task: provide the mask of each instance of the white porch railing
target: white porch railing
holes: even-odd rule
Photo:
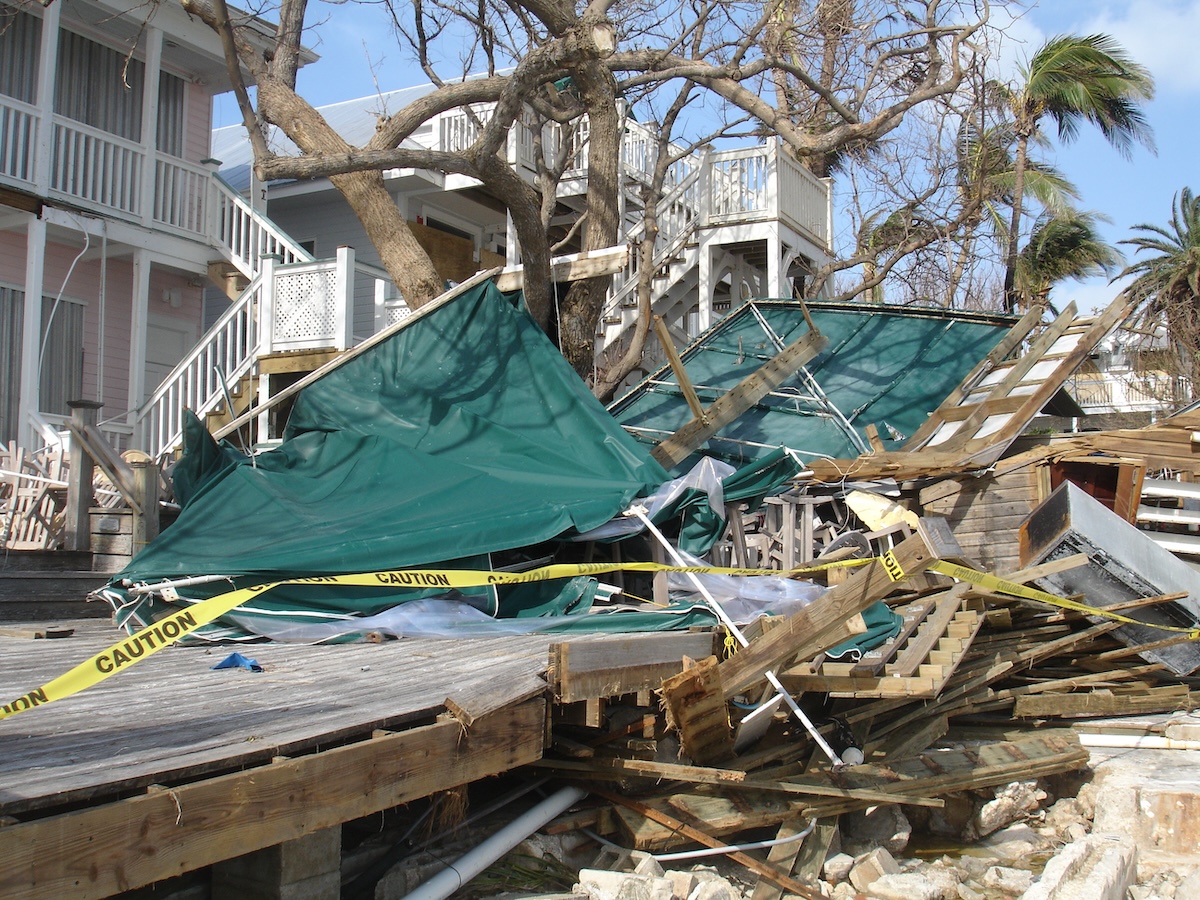
[[[77,122],[56,117],[53,126],[50,186],[53,191],[112,210],[139,217],[142,211],[142,168],[145,163],[145,155],[139,145]]]
[[[259,356],[296,349],[346,349],[353,345],[354,287],[358,275],[372,296],[375,331],[381,330],[380,320],[394,321],[407,313],[407,306],[397,297],[384,271],[372,266],[356,265],[352,248],[340,248],[337,258],[283,263],[270,256],[262,258],[262,270],[188,355],[171,372],[145,404],[136,411],[139,445],[155,457],[172,452],[181,442],[183,410],[190,409],[200,417],[222,405],[226,389],[233,390],[241,379],[254,373]]]
[[[9,97],[0,96],[0,175],[33,185],[36,175],[35,167],[40,122],[36,108]]]
[[[264,258],[262,272],[263,291],[260,296],[260,353],[268,353],[304,349],[347,349],[353,344],[353,286],[354,252],[351,248],[341,247],[335,260],[306,261],[277,265],[273,258]]]
[[[818,240],[822,246],[828,246],[830,231],[829,191],[825,184],[790,156],[777,139],[760,147],[711,153],[709,202],[705,225],[711,226],[741,222],[781,219]]]
[[[141,145],[61,116],[51,117],[50,153],[44,158],[39,156],[39,140],[44,123],[38,109],[8,96],[0,96],[0,178],[16,181],[35,191],[43,184],[51,196],[60,197],[85,208],[92,207],[111,215],[141,223],[152,222],[155,226],[204,240],[209,234],[208,210],[212,183],[211,173],[206,167],[164,154],[148,154]],[[152,179],[146,183],[147,165],[152,166]]]
[[[210,239],[247,278],[253,278],[259,273],[263,258],[269,256],[277,258],[284,263],[311,262],[313,257],[266,216],[254,210],[246,200],[220,177],[216,175],[211,182],[217,187],[214,202],[214,220],[210,232]]]
[[[1180,404],[1188,401],[1191,395],[1189,379],[1181,376],[1172,376],[1164,372],[1150,372],[1139,374],[1131,372],[1111,373],[1078,374],[1071,379],[1070,391],[1079,405],[1086,413],[1169,412]]]

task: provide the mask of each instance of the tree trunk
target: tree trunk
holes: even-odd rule
[[[410,308],[416,309],[442,293],[442,282],[426,251],[419,245],[385,186],[381,171],[365,171],[334,176],[330,180],[339,191],[363,226],[379,255],[383,266]],[[260,110],[268,121],[276,124],[287,123],[284,133],[306,154],[315,155],[346,152],[351,148],[311,105],[285,84],[271,78],[262,78],[257,87]]]
[[[1012,218],[1009,226],[1003,292],[1004,307],[1007,312],[1012,312],[1016,309],[1018,300],[1015,288],[1015,276],[1019,251],[1020,221],[1022,213],[1024,184],[1029,134],[1023,129],[1018,132],[1017,148],[1014,163],[1014,181],[1012,205]]]
[[[360,222],[379,255],[381,265],[389,274],[410,309],[417,309],[443,293],[443,283],[425,250],[416,240],[386,187],[380,172],[370,171],[334,176],[330,180],[342,194]]]
[[[615,84],[601,64],[591,63],[580,69],[575,76],[590,121],[588,159],[587,217],[582,239],[582,250],[597,250],[616,244],[619,226],[620,158],[622,128],[616,105]],[[573,283],[560,306],[559,341],[561,352],[578,374],[589,381],[594,371],[596,332],[612,277],[606,276]]]

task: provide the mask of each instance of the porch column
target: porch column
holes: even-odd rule
[[[348,246],[338,246],[336,256],[334,325],[336,349],[345,350],[353,345],[354,309],[355,253],[353,248]]]
[[[30,417],[40,410],[40,374],[41,326],[46,236],[46,223],[42,218],[30,216],[26,233],[26,262],[24,282],[24,301],[22,327],[21,364],[18,408],[17,439],[19,445],[31,449],[39,448],[40,442]]]
[[[51,185],[53,134],[53,117],[61,4],[53,3],[43,9],[36,104],[40,115],[34,164],[34,180],[38,194],[45,196]]]
[[[790,291],[785,290],[783,283],[785,269],[783,257],[784,251],[784,246],[780,238],[778,220],[768,230],[766,239],[767,247],[767,269],[764,295],[773,298],[790,298]]]
[[[129,424],[137,425],[137,411],[145,400],[145,384],[147,329],[149,301],[151,259],[149,251],[137,248],[133,253],[133,271],[131,305],[131,320],[128,402],[131,418]]]
[[[144,225],[152,225],[154,216],[156,175],[158,101],[163,39],[162,31],[148,22],[145,28],[146,45],[145,54],[145,70],[142,103],[142,129],[141,140],[144,162],[140,190],[140,217]]]
[[[713,270],[712,249],[709,242],[705,237],[701,236],[698,241],[698,319],[697,326],[699,333],[706,330],[712,325],[712,306],[715,287]]]

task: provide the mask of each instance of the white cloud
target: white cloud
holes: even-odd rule
[[[1106,33],[1116,38],[1132,57],[1150,70],[1161,92],[1200,93],[1200,55],[1196,46],[1196,35],[1200,33],[1200,0],[1134,0],[1116,3],[1044,1],[1029,12],[1029,18],[1048,33]]]

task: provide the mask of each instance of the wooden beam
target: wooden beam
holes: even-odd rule
[[[97,900],[390,808],[540,759],[544,748],[545,703],[536,700],[501,711],[467,729],[452,719],[309,755],[0,829],[0,896],[14,900],[69,896],[78,900]]]
[[[692,633],[659,633],[612,635],[590,640],[578,640],[554,644],[550,646],[548,678],[556,700],[562,704],[600,697],[612,697],[658,688],[663,680],[682,671],[684,657],[705,658],[714,653],[713,632]]]
[[[719,667],[720,685],[726,699],[744,690],[769,671],[821,641],[823,637],[892,591],[897,584],[880,561],[876,561],[858,569],[843,583],[834,587],[723,663]],[[942,519],[925,518],[919,521],[917,532],[895,547],[892,552],[905,576],[918,575],[936,560],[958,556],[962,552]]]
[[[556,257],[551,260],[551,280],[555,282],[570,282],[615,274],[627,265],[629,256],[629,248],[627,244],[598,250],[588,251]],[[504,268],[496,278],[496,285],[503,293],[522,289],[524,285],[524,270],[522,266]]]
[[[125,461],[112,447],[101,431],[94,425],[81,424],[69,420],[65,425],[73,438],[102,470],[136,513],[142,512],[142,500],[132,468]]]
[[[655,333],[664,351],[671,369],[682,392],[694,419],[704,422],[707,418],[703,405],[698,396],[675,347],[665,322],[661,316],[655,315],[652,320]]]
[[[708,407],[703,418],[694,418],[654,448],[651,454],[668,470],[683,460],[707,440],[742,415],[824,350],[829,340],[818,331],[811,331],[784,349]]]
[[[692,840],[709,847],[723,847],[725,843],[676,818],[645,804],[617,794],[598,790],[592,791],[610,802],[627,808],[645,817],[675,830]],[[824,900],[821,893],[797,881],[770,864],[758,860],[740,851],[725,854],[727,858],[747,868],[788,891],[808,900]]]

